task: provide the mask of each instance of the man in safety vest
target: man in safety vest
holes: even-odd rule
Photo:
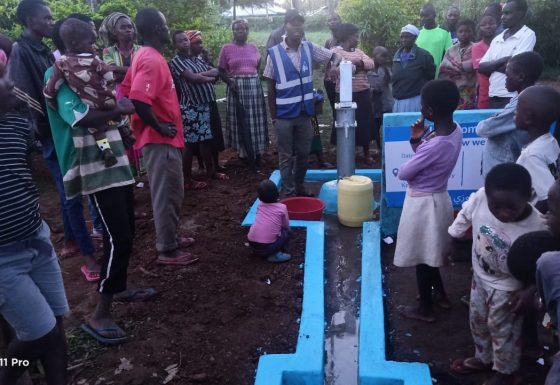
[[[304,178],[307,170],[309,153],[313,134],[311,119],[314,114],[313,83],[313,67],[314,63],[324,64],[332,60],[329,76],[334,77],[338,76],[338,65],[341,61],[341,57],[329,50],[308,41],[302,41],[304,34],[304,17],[297,13],[291,13],[285,24],[286,34],[284,41],[268,49],[267,63],[263,74],[268,80],[268,103],[273,124],[277,131],[279,164],[282,180],[282,196],[288,196],[293,195],[312,196],[303,186]]]

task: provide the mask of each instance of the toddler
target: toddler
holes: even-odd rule
[[[470,326],[475,346],[475,357],[456,360],[452,363],[452,371],[461,374],[494,370],[494,376],[485,384],[512,384],[520,365],[522,340],[521,336],[523,317],[512,311],[512,305],[516,297],[516,293],[523,288],[523,284],[511,274],[507,264],[507,257],[510,247],[516,239],[524,234],[545,229],[544,217],[529,202],[531,195],[531,177],[526,169],[514,163],[506,163],[494,167],[487,175],[484,186],[470,197],[449,229],[449,234],[455,238],[463,238],[472,226],[473,249],[472,254],[473,276],[470,297]]]
[[[459,102],[459,92],[456,85],[448,80],[433,80],[426,83],[421,92],[421,118],[411,126],[411,136],[410,141],[414,154],[411,159],[402,165],[397,178],[409,182],[398,229],[394,263],[398,267],[415,267],[420,301],[419,306],[399,306],[398,311],[405,317],[428,322],[435,322],[433,302],[448,310],[451,306],[444,289],[438,267],[444,266],[451,251],[451,239],[446,230],[453,221],[453,210],[451,200],[447,191],[447,184],[460,152],[462,144],[462,129],[453,119],[453,114]],[[434,129],[430,132],[424,125],[424,118],[434,122]]]
[[[287,247],[290,237],[289,217],[286,205],[279,203],[279,192],[275,184],[269,180],[264,180],[259,184],[258,191],[258,197],[261,202],[258,206],[254,223],[251,226],[248,235],[248,239],[254,254],[265,258],[270,262],[284,262],[291,259],[290,255],[283,252]]]
[[[387,48],[378,46],[373,49],[372,55],[374,62],[374,69],[368,72],[367,75],[370,86],[373,112],[374,116],[373,122],[374,138],[376,140],[379,151],[378,155],[380,158],[382,149],[381,138],[381,130],[383,118],[383,114],[392,112],[393,105],[394,101],[392,96],[391,83],[391,71],[390,66],[391,58]]]
[[[60,36],[66,48],[67,52],[55,62],[52,75],[45,86],[44,94],[50,107],[56,110],[56,95],[61,85],[65,80],[70,87],[82,100],[87,105],[97,110],[110,110],[116,107],[116,98],[113,90],[109,89],[108,84],[114,80],[113,73],[106,64],[95,55],[95,43],[96,37],[94,32],[89,24],[77,19],[70,18],[63,23],[60,29]],[[109,141],[105,134],[106,126],[88,128],[102,153],[102,158],[107,168],[115,165],[118,161],[110,146]]]
[[[528,170],[533,183],[533,194],[530,201],[544,214],[547,210],[547,195],[550,188],[559,175],[559,164],[560,148],[557,141],[550,133],[550,126],[559,118],[560,94],[551,87],[538,85],[526,88],[519,96],[515,117],[515,124],[518,129],[528,132],[529,142],[522,150],[517,162]]]

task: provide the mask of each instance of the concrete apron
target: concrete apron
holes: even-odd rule
[[[325,216],[324,221],[290,221],[290,226],[306,228],[306,239],[303,286],[304,290],[299,336],[295,352],[290,354],[271,354],[260,357],[255,379],[255,385],[322,385],[326,384],[363,385],[431,385],[430,373],[427,364],[386,361],[382,274],[380,256],[380,222],[365,222],[363,228],[353,229],[339,226],[336,216]],[[336,170],[307,170],[306,181],[310,190],[316,190],[321,182],[336,179]],[[376,183],[382,183],[381,170],[364,169],[356,170],[356,174],[370,177]],[[253,223],[258,203],[258,198],[250,208],[242,224],[247,227]],[[274,171],[269,178],[278,185],[282,184],[279,171]],[[357,318],[361,320],[359,328]]]
[[[358,385],[358,341],[360,288],[361,274],[361,258],[362,228],[353,228],[344,226],[339,223],[336,215],[327,215],[323,217],[325,224],[325,319],[327,323],[325,335],[325,349],[326,353],[325,374],[325,385]]]

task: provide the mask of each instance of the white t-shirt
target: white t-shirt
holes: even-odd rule
[[[530,203],[535,204],[539,201],[546,200],[548,196],[548,191],[558,177],[559,171],[559,165],[560,147],[557,141],[550,133],[546,133],[528,144],[522,149],[519,157],[515,163],[521,165],[527,169],[531,175],[533,191],[533,195]]]
[[[484,282],[492,288],[504,291],[514,291],[522,288],[523,284],[512,276],[507,266],[507,255],[512,244],[517,238],[526,233],[546,229],[543,215],[533,207],[530,216],[518,222],[502,223],[489,211],[485,190],[481,188],[470,196],[469,200],[464,203],[462,209],[448,231],[452,237],[457,238],[463,237],[472,225],[473,237],[472,262],[474,273]]]
[[[504,40],[504,34],[507,29],[493,39],[488,50],[479,63],[492,61],[509,56],[514,56],[523,52],[532,51],[536,42],[536,35],[529,27],[523,26],[520,30],[506,40]],[[506,78],[506,74],[494,70],[490,77],[489,97],[513,97],[516,93],[507,91],[505,84]]]

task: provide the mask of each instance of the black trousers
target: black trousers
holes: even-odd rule
[[[129,262],[129,258],[132,251],[135,228],[134,221],[134,207],[133,184],[125,186],[116,187],[97,192],[92,195],[104,226],[103,241],[104,253],[98,290],[102,293],[115,294],[126,290],[127,278],[127,271]]]

